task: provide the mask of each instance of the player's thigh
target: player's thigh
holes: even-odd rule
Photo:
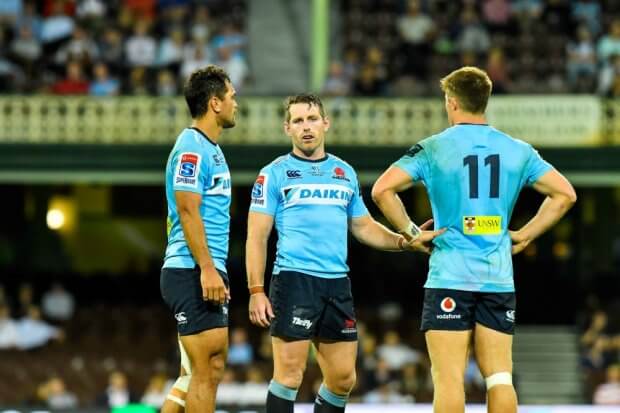
[[[283,376],[297,375],[304,372],[309,352],[310,340],[305,340],[289,339],[277,337],[272,337],[272,342],[274,366],[274,377],[277,381],[279,376]]]
[[[357,327],[353,296],[351,290],[351,280],[347,277],[333,279],[317,279],[318,287],[321,291],[321,302],[325,303],[317,328],[315,342],[337,343],[338,342],[357,342]]]
[[[220,327],[202,331],[196,334],[186,335],[180,337],[181,342],[187,354],[193,375],[204,370],[210,366],[215,357],[222,363],[226,360],[228,345],[228,327]],[[223,364],[220,366],[223,368]]]
[[[477,324],[475,328],[475,335],[474,342],[476,359],[483,377],[488,377],[496,373],[503,372],[512,373],[513,364],[512,361],[512,348],[513,336],[487,327],[481,324]]]
[[[436,330],[429,330],[425,332],[425,337],[431,363],[431,369],[433,380],[436,384],[461,382],[462,383],[464,379],[464,374],[467,362],[468,349],[472,334],[471,330],[458,331]]]
[[[327,382],[345,380],[349,379],[354,380],[358,343],[357,341],[332,342],[315,340],[315,344],[317,351],[317,360],[324,376]]]

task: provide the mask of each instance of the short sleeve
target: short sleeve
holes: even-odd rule
[[[352,194],[351,200],[349,204],[347,213],[349,218],[356,218],[364,216],[369,214],[369,213],[363,199],[361,191],[361,186],[356,175],[355,176],[355,183],[354,181],[355,188]]]
[[[270,215],[275,215],[279,202],[280,195],[277,181],[275,176],[270,168],[264,168],[259,174],[252,188],[251,196],[250,211],[264,213]]]
[[[541,157],[539,153],[533,147],[529,146],[529,155],[528,160],[526,166],[526,185],[530,186],[534,184],[540,177],[552,169],[553,167]]]
[[[209,158],[205,159],[202,149],[198,144],[194,144],[189,139],[188,142],[184,142],[178,149],[174,155],[172,160],[173,182],[173,191],[188,191],[202,194],[204,187],[208,185],[210,170],[208,162]]]
[[[415,181],[424,180],[425,175],[425,171],[427,168],[427,157],[422,145],[417,144],[413,146],[397,161],[393,165],[403,170]]]

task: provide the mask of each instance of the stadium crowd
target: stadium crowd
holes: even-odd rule
[[[604,96],[620,96],[620,3],[610,0],[462,0],[341,0],[340,49],[332,51],[333,58],[323,90],[325,95],[347,96],[431,95],[439,93],[435,80],[459,65],[468,64],[485,68],[494,82],[494,93],[597,93]],[[247,56],[248,39],[246,35],[247,4],[245,0],[226,1],[164,0],[48,0],[37,2],[30,0],[6,0],[0,3],[0,93],[44,93],[106,96],[122,94],[167,96],[178,95],[184,80],[194,68],[214,63],[224,67],[239,91],[253,80]]]

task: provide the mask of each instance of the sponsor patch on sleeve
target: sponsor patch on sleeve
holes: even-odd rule
[[[175,186],[182,186],[196,188],[198,187],[198,178],[200,173],[201,155],[196,153],[186,152],[180,154],[178,160],[174,177],[174,182]]]
[[[268,174],[260,174],[257,178],[252,189],[251,200],[251,204],[263,208],[267,206],[267,193]]]

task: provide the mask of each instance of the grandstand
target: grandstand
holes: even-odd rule
[[[496,87],[488,111],[490,123],[532,144],[575,185],[580,200],[560,224],[514,259],[519,313],[514,353],[515,382],[523,412],[611,412],[620,409],[620,103],[620,3],[612,0],[252,0],[0,0],[0,189],[3,219],[0,234],[0,411],[61,410],[75,412],[101,412],[130,403],[157,410],[179,367],[175,325],[159,294],[159,275],[165,243],[164,166],[175,137],[190,121],[182,94],[183,82],[192,70],[214,62],[228,70],[239,93],[238,126],[225,132],[221,142],[232,172],[233,196],[229,266],[233,298],[230,317],[236,348],[218,398],[222,411],[264,411],[265,386],[272,372],[271,348],[266,332],[249,324],[243,252],[251,186],[260,167],[291,147],[282,129],[284,95],[311,89],[324,95],[333,126],[328,137],[328,151],[348,160],[359,173],[363,193],[373,216],[381,216],[370,200],[370,188],[380,172],[418,141],[447,127],[438,78],[466,63],[486,68]],[[361,325],[357,382],[347,411],[430,412],[433,392],[424,338],[419,329],[427,257],[374,251],[353,241],[350,245],[351,278]],[[486,389],[473,360],[467,370],[467,412],[483,411]],[[316,361],[311,361],[298,397],[300,412],[310,411],[320,374]],[[534,214],[542,198],[524,190],[512,216],[515,227]],[[417,186],[403,196],[408,209],[417,217],[432,216],[423,187]],[[106,395],[114,389],[128,402],[112,407]]]

